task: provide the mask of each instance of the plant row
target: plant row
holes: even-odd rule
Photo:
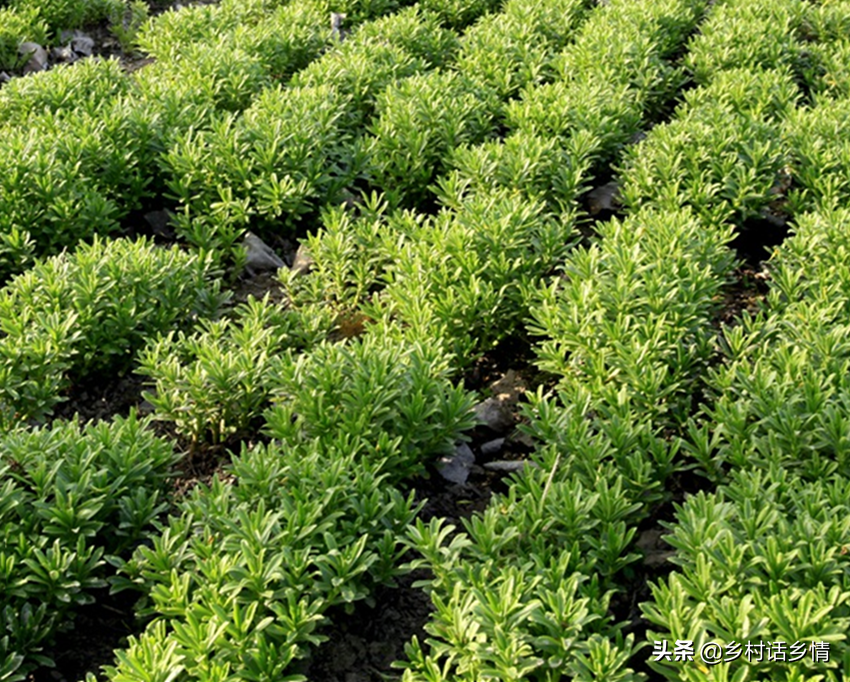
[[[560,277],[551,286],[531,294],[532,331],[548,338],[538,348],[541,367],[561,377],[554,397],[538,395],[527,410],[531,432],[543,445],[534,459],[540,468],[525,472],[484,517],[465,524],[467,533],[449,540],[449,528],[418,526],[412,537],[436,576],[432,589],[437,616],[428,626],[428,652],[414,642],[404,680],[479,679],[559,679],[565,670],[572,679],[636,679],[627,667],[634,645],[620,634],[623,624],[611,623],[608,609],[622,569],[637,557],[627,552],[637,524],[664,495],[664,480],[677,469],[678,440],[668,438],[669,431],[682,429],[692,409],[693,393],[714,354],[714,321],[720,293],[736,262],[728,246],[733,234],[729,210],[694,214],[676,178],[663,177],[654,188],[670,202],[659,209],[634,200],[630,218],[597,226],[597,243],[574,250],[567,258]],[[726,98],[716,110],[737,111],[743,120],[763,117],[777,89],[771,73],[720,73],[710,87],[694,91],[678,116]],[[573,516],[561,531],[561,513],[572,512],[585,491],[612,516],[597,518],[589,502],[581,525]],[[662,157],[651,137],[628,153],[639,162],[645,153]],[[558,484],[567,484],[567,498],[551,509],[544,502]],[[557,573],[561,583],[547,584],[546,561],[564,560]],[[759,189],[766,198],[782,174],[775,166],[769,183]],[[531,574],[545,576],[525,590],[516,578]],[[786,111],[796,102],[796,87],[783,83],[778,92],[790,93]],[[743,158],[745,170],[759,172],[758,159]],[[553,638],[550,617],[560,623],[562,639]],[[574,585],[558,591],[573,570]],[[623,192],[629,192],[631,177],[624,176]],[[618,505],[610,501],[609,491],[616,490]],[[726,97],[730,82],[739,88]],[[555,548],[570,548],[560,558]]]
[[[821,98],[815,106],[792,112],[786,121],[794,148],[793,235],[777,248],[769,262],[769,291],[764,308],[755,315],[743,315],[740,325],[723,330],[722,345],[725,362],[706,374],[710,400],[689,426],[686,447],[704,475],[720,485],[717,493],[693,498],[680,508],[667,541],[677,549],[677,572],[653,587],[653,601],[643,607],[646,616],[657,630],[654,637],[690,639],[698,648],[713,641],[727,649],[733,642],[762,641],[803,643],[804,659],[789,666],[785,656],[754,652],[752,656],[730,656],[710,670],[709,679],[836,680],[848,675],[850,657],[844,637],[848,621],[845,549],[848,542],[844,499],[848,491],[845,365],[847,355],[844,342],[848,276],[842,253],[846,252],[847,188],[842,178],[847,148],[837,125],[848,100]],[[659,662],[657,668],[670,679],[697,679],[686,667]],[[827,660],[816,661],[810,646],[823,641],[830,647]]]

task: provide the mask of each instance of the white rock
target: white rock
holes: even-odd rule
[[[308,248],[305,244],[300,244],[297,250],[290,269],[295,274],[301,275],[308,274],[312,269],[314,262]]]
[[[588,210],[590,215],[597,215],[601,213],[615,211],[619,206],[619,185],[615,182],[609,182],[588,192]]]

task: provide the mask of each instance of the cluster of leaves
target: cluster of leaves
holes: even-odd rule
[[[155,408],[154,418],[174,422],[177,432],[196,442],[220,443],[229,436],[245,430],[268,403],[273,376],[269,370],[274,358],[288,349],[296,351],[310,346],[327,333],[331,320],[323,321],[320,315],[304,316],[289,312],[264,300],[251,299],[235,310],[232,317],[215,320],[203,320],[191,334],[170,331],[167,335],[152,342],[139,353],[137,373],[153,378],[155,391],[144,396]]]
[[[810,58],[803,38],[806,16],[811,12],[809,3],[799,0],[731,0],[718,6],[690,44],[688,54],[685,60],[697,83],[704,85],[711,81],[715,74],[730,68],[759,69],[789,69],[804,80],[808,74]]]
[[[150,335],[168,330],[199,315],[212,315],[222,300],[217,286],[210,283],[210,259],[184,253],[177,248],[159,249],[144,240],[136,242],[120,239],[105,243],[96,239],[91,245],[82,245],[74,254],[64,254],[39,263],[25,273],[14,278],[0,293],[0,430],[21,420],[44,418],[62,398],[60,394],[73,381],[92,372],[123,372],[129,367],[135,351],[143,346]]]
[[[595,461],[590,479],[571,474],[567,466],[558,467],[558,460],[538,458],[543,467],[514,478],[509,493],[495,497],[484,514],[463,521],[465,532],[453,536],[454,527],[437,518],[426,524],[419,520],[409,533],[411,545],[423,556],[412,565],[426,565],[435,576],[424,584],[437,610],[425,627],[429,636],[427,653],[416,639],[407,645],[402,682],[469,681],[488,679],[554,682],[569,674],[570,679],[585,682],[601,679],[628,682],[641,679],[626,667],[634,649],[632,635],[625,637],[608,618],[612,575],[639,557],[626,551],[635,531],[626,525],[637,508],[624,493],[622,477],[610,466],[599,464],[606,447],[590,438],[574,447]]]
[[[484,15],[497,9],[500,4],[499,0],[423,0],[419,3],[424,9],[437,15],[447,27],[457,30],[464,29]]]
[[[462,431],[473,427],[471,395],[448,382],[451,371],[448,357],[439,344],[398,340],[389,335],[371,334],[339,343],[324,342],[296,358],[284,355],[271,359],[269,370],[274,404],[266,413],[268,435],[286,443],[317,443],[333,448],[342,436],[370,444],[359,457],[378,462],[373,465],[387,474],[392,482],[424,471],[425,456],[451,452]]]
[[[25,22],[33,20],[47,29],[48,35],[56,37],[62,29],[78,28],[84,25],[107,19],[118,7],[123,7],[125,0],[37,0],[9,0],[3,3],[9,9],[10,28],[14,28],[16,24],[15,14]],[[33,22],[23,26],[35,26]]]
[[[541,203],[529,201],[503,188],[490,193],[470,196],[457,211],[444,210],[432,218],[406,212],[390,223],[394,233],[386,239],[387,256],[392,264],[385,272],[386,289],[363,309],[369,317],[385,325],[392,319],[403,321],[415,337],[439,336],[455,354],[457,366],[466,366],[516,329],[524,312],[522,287],[533,286],[571,245],[573,222],[549,219]]]
[[[406,499],[391,483],[420,470],[427,459],[451,446],[472,423],[471,396],[447,380],[449,358],[426,344],[402,344],[388,337],[375,337],[336,344],[322,343],[297,358],[283,352],[268,364],[277,405],[267,410],[267,430],[274,443],[243,450],[229,469],[239,483],[231,486],[216,479],[210,487],[197,486],[150,546],[140,547],[121,568],[115,589],[132,588],[145,593],[138,613],[158,617],[104,672],[115,682],[133,682],[182,673],[186,679],[303,679],[292,673],[292,662],[303,656],[307,647],[325,640],[317,630],[327,609],[365,599],[376,585],[393,580],[406,548],[400,538],[417,511],[412,495]]]
[[[796,214],[816,207],[825,210],[850,206],[850,145],[846,133],[846,122],[850,116],[850,100],[846,96],[836,100],[823,98],[815,107],[799,110],[789,115],[784,123],[784,133],[791,151],[792,166],[794,171],[794,185],[787,194],[789,212]]]
[[[486,15],[464,33],[456,63],[456,69],[485,88],[494,92],[499,100],[505,100],[530,83],[540,83],[555,74],[552,64],[555,51],[569,42],[579,25],[586,18],[589,3],[585,0],[559,0],[555,2],[531,2],[527,0],[507,0],[499,13]]]
[[[329,4],[323,0],[285,4],[270,11],[267,2],[259,0],[248,3],[227,2],[215,5],[200,5],[176,12],[167,12],[148,24],[140,31],[137,43],[146,52],[160,60],[180,64],[185,63],[189,53],[224,53],[234,51],[234,46],[247,57],[267,79],[258,85],[256,91],[271,84],[271,80],[285,81],[296,71],[308,65],[331,43],[331,30],[327,20]]]
[[[356,457],[363,443],[338,433],[335,447],[306,443],[259,446],[234,458],[233,469],[239,485],[222,484],[217,478],[210,487],[198,486],[149,547],[141,547],[121,569],[124,576],[115,586],[138,588],[147,594],[138,611],[157,617],[140,637],[131,637],[127,650],[118,650],[116,664],[104,668],[105,677],[114,682],[138,682],[178,675],[183,679],[304,680],[292,670],[294,662],[326,638],[317,630],[324,622],[323,614],[332,606],[350,606],[366,597],[376,585],[392,580],[402,550],[397,538],[417,511],[412,501],[393,489],[374,468]]]
[[[523,287],[533,286],[570,247],[573,221],[552,219],[545,214],[543,205],[502,189],[469,197],[456,211],[444,210],[432,217],[409,211],[392,210],[375,195],[357,218],[340,209],[325,213],[324,228],[307,241],[314,264],[307,276],[282,270],[280,276],[295,308],[307,315],[320,311],[330,311],[342,336],[363,333],[396,335],[398,321],[410,339],[439,338],[454,353],[457,366],[465,366],[508,335],[520,324],[524,310]]]
[[[758,679],[794,682],[809,680],[836,682],[850,675],[850,652],[845,636],[850,624],[850,557],[846,551],[850,541],[850,481],[842,475],[812,482],[794,476],[774,462],[769,469],[735,471],[730,482],[713,494],[699,493],[677,508],[676,524],[663,524],[672,532],[664,538],[677,552],[671,561],[680,568],[666,580],[652,585],[653,601],[642,605],[644,616],[653,626],[647,636],[653,640],[692,640],[696,652],[708,641],[725,646],[737,643],[742,651],[747,642],[786,642],[786,649],[795,643],[829,642],[829,662],[814,663],[808,648],[802,660],[790,664],[769,659],[764,651],[750,662],[745,655],[702,669],[690,662],[658,661],[649,664],[667,679],[684,682]]]
[[[293,86],[316,86],[332,83],[335,90],[351,98],[351,105],[343,123],[352,133],[361,133],[374,112],[378,94],[395,82],[449,63],[453,60],[457,50],[458,38],[452,31],[442,28],[436,16],[423,11],[417,6],[363,25],[347,40],[294,76],[292,82]]]
[[[592,148],[597,146],[598,142],[590,141],[590,149],[584,145],[588,141],[584,131],[565,141],[532,131],[520,130],[503,139],[489,141],[477,146],[461,146],[449,154],[445,163],[453,169],[437,181],[433,190],[442,206],[458,211],[471,195],[488,195],[495,188],[509,189],[534,202],[544,202],[549,211],[567,221],[574,209],[575,201],[591,178]]]
[[[627,402],[631,410],[660,427],[685,420],[690,411],[692,386],[711,356],[714,332],[710,324],[720,289],[734,266],[734,256],[725,244],[732,239],[732,229],[706,225],[686,211],[666,213],[642,211],[621,222],[616,219],[597,225],[599,242],[572,250],[561,269],[561,277],[533,294],[531,332],[546,337],[536,348],[540,368],[559,377],[562,404],[586,404],[590,410]]]
[[[368,129],[372,136],[367,143],[369,156],[368,173],[373,184],[383,190],[392,205],[414,206],[421,202],[435,176],[445,170],[442,164],[446,154],[461,144],[481,142],[494,131],[493,106],[485,91],[461,74],[450,71],[433,71],[422,75],[413,76],[390,86],[379,95],[376,102],[377,116]]]
[[[118,60],[84,60],[72,66],[60,65],[47,72],[35,73],[26,78],[15,78],[0,90],[0,126],[12,128],[16,126],[31,125],[40,115],[46,113],[66,118],[73,113],[84,113],[95,117],[107,111],[117,98],[129,92],[130,84]]]
[[[710,85],[687,93],[673,120],[652,129],[644,141],[627,152],[622,175],[622,202],[631,210],[646,204],[669,210],[688,205],[709,225],[730,221],[740,225],[749,219],[759,217],[768,206],[779,198],[776,191],[789,160],[789,151],[781,133],[780,121],[797,105],[798,91],[788,71],[756,71],[732,69],[717,75]]]
[[[168,186],[173,196],[183,204],[183,211],[177,218],[177,231],[192,243],[207,249],[231,249],[254,215],[268,223],[280,220],[291,227],[301,216],[315,208],[317,203],[335,200],[354,174],[355,150],[348,135],[338,124],[350,101],[329,86],[266,89],[242,116],[226,113],[217,117],[208,130],[190,130],[175,141],[163,159],[169,170]]]
[[[165,481],[177,459],[170,443],[154,436],[143,421],[131,416],[84,428],[64,422],[47,429],[13,431],[0,436],[0,632],[0,676],[10,682],[27,679],[26,674],[38,666],[54,664],[42,651],[56,633],[71,626],[76,608],[93,602],[92,589],[106,587],[107,562],[115,560],[113,556],[133,548],[151,530],[151,523],[166,507],[162,497]]]

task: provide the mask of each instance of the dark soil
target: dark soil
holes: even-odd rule
[[[28,676],[28,682],[77,682],[85,678],[87,672],[96,672],[104,665],[114,664],[114,650],[125,646],[129,635],[135,634],[139,629],[133,614],[133,607],[138,595],[128,592],[112,595],[105,589],[93,591],[94,603],[79,609],[73,623],[69,623],[67,631],[58,636],[53,646],[43,652],[52,657],[56,665],[55,669],[41,668]]]
[[[145,378],[131,372],[123,376],[107,377],[98,377],[86,382],[73,385],[65,396],[65,400],[54,409],[53,419],[78,420],[81,424],[91,421],[109,420],[117,415],[127,416],[132,408],[138,408],[143,402],[141,394],[144,389]]]
[[[747,265],[742,265],[733,272],[733,281],[724,290],[722,303],[714,322],[717,327],[737,325],[744,311],[754,316],[763,306],[768,290],[769,273],[763,269],[756,269]]]
[[[422,589],[412,587],[415,581],[429,578],[426,573],[419,571],[400,578],[397,587],[379,587],[374,594],[374,607],[359,601],[351,615],[340,609],[327,613],[332,625],[323,632],[328,638],[298,670],[313,682],[381,682],[389,678],[400,677],[399,671],[392,668],[393,662],[404,658],[404,645],[415,636],[423,643],[426,636],[424,627],[433,610],[430,599]]]

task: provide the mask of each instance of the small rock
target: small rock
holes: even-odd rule
[[[137,411],[140,416],[146,416],[151,414],[156,410],[153,404],[147,400],[143,400],[138,406]]]
[[[331,12],[330,18],[331,20],[331,25],[332,37],[336,40],[341,41],[347,36],[347,31],[342,28],[343,23],[347,16],[347,14],[343,13]]]
[[[264,271],[276,271],[286,265],[277,254],[257,236],[249,232],[244,239],[243,244],[246,249],[246,268],[252,275]]]
[[[54,61],[70,63],[76,62],[78,58],[76,54],[69,45],[59,47],[55,47],[51,52],[51,56]]]
[[[92,38],[87,35],[80,33],[78,33],[72,40],[70,44],[71,49],[78,55],[85,57],[91,56],[94,50],[95,42]]]
[[[641,533],[635,543],[636,548],[644,552],[644,557],[643,562],[645,566],[652,568],[656,568],[667,562],[669,558],[675,555],[675,551],[671,551],[670,547],[663,538],[664,531],[655,529],[651,529]]]
[[[475,460],[474,454],[467,444],[459,444],[456,448],[454,455],[441,457],[438,461],[437,470],[440,475],[449,482],[459,484],[464,484],[467,480],[472,466]]]
[[[300,244],[297,250],[290,269],[295,274],[302,275],[307,274],[311,271],[314,264],[314,260],[308,248],[305,244]]]
[[[511,443],[520,445],[529,449],[534,449],[537,444],[533,437],[523,431],[517,429],[508,437]]]
[[[604,212],[614,212],[619,206],[619,185],[615,182],[609,182],[588,192],[587,198],[588,202],[588,211],[590,215],[597,215]]]
[[[493,440],[492,440],[485,443],[480,446],[480,451],[483,456],[490,456],[500,452],[505,442],[505,438],[498,438]]]
[[[479,423],[486,426],[493,431],[497,433],[504,433],[514,425],[514,416],[511,407],[507,402],[491,397],[474,406],[473,410],[476,418]]]
[[[523,470],[528,465],[539,469],[537,463],[526,460],[518,460],[514,461],[496,461],[485,463],[483,468],[493,471],[505,473],[510,473]]]
[[[28,74],[45,70],[48,62],[48,55],[45,49],[39,44],[32,42],[23,42],[19,47],[18,52],[20,55],[29,58],[23,69],[23,74]]]
[[[4,84],[9,82],[13,79],[12,78],[9,74],[4,71],[0,71],[0,83],[4,83]]]

